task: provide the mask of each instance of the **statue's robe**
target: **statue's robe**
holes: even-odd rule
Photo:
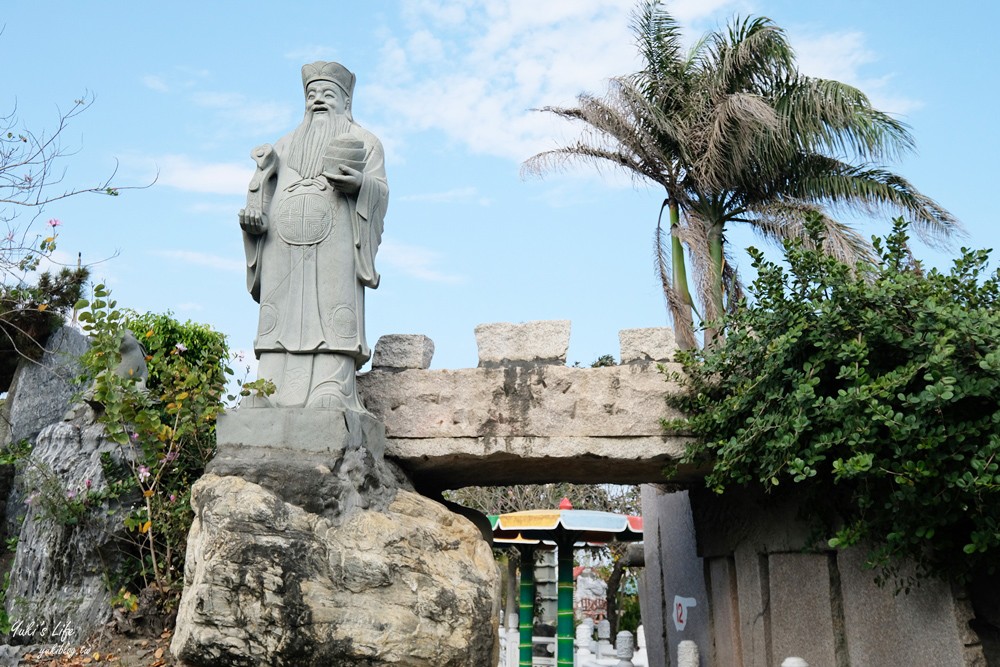
[[[299,354],[334,353],[353,356],[359,369],[371,356],[364,329],[364,287],[378,287],[379,277],[373,262],[381,239],[388,198],[383,149],[377,137],[352,122],[348,134],[364,143],[366,160],[361,187],[356,196],[339,193],[323,175],[306,180],[286,163],[292,135],[287,135],[275,145],[276,173],[260,186],[265,187],[263,204],[267,230],[262,236],[243,233],[247,264],[248,291],[261,306],[255,347],[256,356],[271,352]]]

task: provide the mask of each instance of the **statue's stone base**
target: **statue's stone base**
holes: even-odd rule
[[[267,458],[269,449],[281,448],[337,457],[349,449],[363,446],[377,457],[383,456],[385,445],[385,428],[378,419],[365,412],[334,409],[284,408],[246,408],[225,413],[219,417],[216,430],[219,450],[233,454],[233,450],[242,450],[239,455],[244,458]]]
[[[261,408],[239,410],[221,415],[217,425],[217,454],[205,471],[220,476],[236,476],[268,489],[284,501],[336,522],[355,507],[380,510],[388,506],[398,488],[409,486],[403,474],[382,459],[385,446],[384,426],[370,414],[351,411],[292,408]]]
[[[219,454],[191,491],[195,516],[189,535],[184,589],[171,650],[184,665],[203,667],[222,665],[456,667],[495,664],[494,643],[499,600],[499,573],[490,548],[472,522],[413,492],[404,475],[381,457],[385,441],[383,425],[367,414],[327,410],[263,408],[228,413],[218,424]]]

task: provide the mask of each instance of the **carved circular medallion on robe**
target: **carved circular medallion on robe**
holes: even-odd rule
[[[276,328],[278,320],[278,315],[277,310],[273,305],[265,303],[261,305],[259,319],[258,335],[265,335],[270,333]]]
[[[282,240],[291,245],[314,245],[323,241],[331,232],[333,225],[333,218],[330,201],[326,196],[315,193],[306,192],[299,194],[293,194],[284,198],[281,202],[277,214],[277,233]]]
[[[332,328],[335,335],[340,338],[350,338],[355,337],[358,333],[358,321],[354,312],[349,306],[341,305],[333,309],[329,314],[328,324]]]

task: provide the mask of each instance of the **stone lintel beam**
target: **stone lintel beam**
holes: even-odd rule
[[[411,473],[417,487],[456,488],[464,486],[560,481],[637,483],[662,481],[662,465],[679,458],[686,440],[683,434],[665,434],[660,427],[661,418],[681,416],[666,406],[663,397],[679,388],[651,362],[635,362],[624,365],[598,368],[576,368],[550,364],[512,364],[487,369],[372,371],[358,377],[359,391],[369,411],[385,424],[387,437],[386,454]],[[669,370],[680,370],[676,364],[665,364]]]
[[[439,490],[465,487],[525,484],[542,484],[554,482],[636,484],[665,482],[662,469],[681,455],[688,438],[684,436],[640,436],[636,437],[483,437],[473,438],[389,438],[386,453],[405,469],[418,488]]]

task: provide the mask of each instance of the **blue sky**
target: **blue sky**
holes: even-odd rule
[[[632,0],[527,0],[324,3],[186,2],[155,3],[40,1],[5,3],[0,49],[5,64],[0,111],[16,110],[22,123],[37,132],[54,128],[58,112],[89,91],[97,100],[64,134],[66,176],[60,187],[95,185],[118,167],[117,185],[156,184],[115,198],[88,195],[52,203],[39,219],[61,219],[58,257],[95,263],[94,278],[106,280],[120,304],[205,322],[227,334],[234,349],[251,349],[257,308],[245,291],[242,250],[237,218],[253,168],[249,151],[290,131],[302,118],[300,65],[319,59],[338,60],[357,74],[354,118],[381,138],[386,148],[391,200],[378,262],[383,285],[368,294],[368,342],[388,333],[421,333],[436,341],[434,368],[458,368],[476,365],[475,324],[569,318],[573,323],[569,360],[588,364],[602,354],[618,353],[617,330],[668,323],[653,270],[652,235],[661,196],[654,188],[590,168],[526,181],[518,174],[521,160],[577,135],[575,127],[530,110],[545,105],[571,104],[578,92],[603,92],[608,78],[638,68],[628,24]],[[918,151],[893,167],[960,218],[969,235],[954,244],[995,248],[999,237],[988,204],[997,188],[1000,145],[995,127],[1000,49],[992,32],[1000,13],[992,4],[775,0],[680,0],[666,4],[694,35],[723,24],[733,13],[767,15],[787,30],[804,72],[857,84],[882,109],[897,113],[912,128]],[[917,247],[917,254],[942,267],[948,254]],[[728,238],[739,248],[754,242],[750,235],[734,231]],[[863,226],[867,233],[883,233],[888,227],[882,219]],[[736,263],[746,269],[750,261],[740,252]]]

